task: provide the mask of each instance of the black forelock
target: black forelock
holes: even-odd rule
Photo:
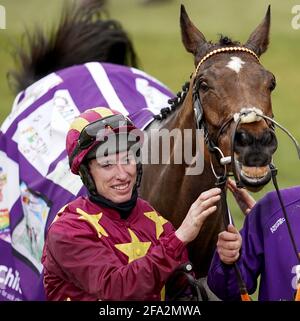
[[[223,47],[224,46],[240,46],[240,42],[238,41],[234,41],[230,38],[227,36],[225,36],[221,34],[220,37],[219,42],[215,44]]]

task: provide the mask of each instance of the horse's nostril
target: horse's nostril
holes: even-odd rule
[[[236,142],[237,146],[241,147],[251,145],[253,143],[253,139],[252,135],[249,134],[243,131],[241,131],[236,133]]]
[[[266,132],[262,135],[262,136],[260,140],[260,143],[265,146],[268,146],[272,144],[275,140],[275,135],[272,131],[268,131]]]

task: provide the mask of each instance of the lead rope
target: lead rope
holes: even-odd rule
[[[216,179],[215,185],[221,189],[221,201],[223,204],[225,210],[223,216],[223,221],[226,230],[229,224],[233,224],[228,206],[226,190],[225,191],[228,176],[227,173],[227,169],[226,164],[221,164],[224,168],[224,172],[222,176],[218,175],[217,174],[214,168],[211,156],[211,154],[216,154],[217,151],[220,155],[221,159],[225,159],[223,152],[213,143],[207,138],[205,142],[207,145],[210,152],[210,159],[211,169]],[[237,278],[241,301],[252,301],[248,293],[247,288],[242,276],[239,266],[235,263],[232,264]]]
[[[227,180],[227,175],[223,175],[225,176],[219,176],[217,179],[216,186],[220,188],[221,190],[221,202],[222,202],[225,209],[223,219],[225,227],[226,229],[229,224],[233,224],[227,202],[227,198],[225,188]],[[241,301],[252,301],[252,300],[248,293],[245,281],[244,281],[239,267],[236,262],[232,264],[232,265],[235,271],[239,288]]]
[[[215,185],[221,189],[221,201],[223,204],[225,210],[223,216],[223,221],[226,230],[228,225],[233,223],[230,212],[228,207],[226,190],[225,190],[228,177],[226,164],[221,164],[224,168],[224,172],[222,176],[218,175],[215,170],[213,164],[211,157],[210,159],[211,169],[216,179]],[[244,281],[239,267],[236,262],[231,265],[234,269],[236,276],[240,293],[241,301],[252,301],[252,300],[248,293],[245,281]],[[225,158],[223,153],[216,145],[212,146],[211,144],[211,148],[210,152],[215,154],[217,151],[220,155],[221,159]]]
[[[285,220],[287,225],[289,236],[291,240],[293,248],[294,251],[298,262],[298,266],[300,266],[300,253],[298,252],[296,244],[291,227],[283,201],[281,195],[278,185],[276,177],[277,173],[277,170],[273,164],[270,165],[270,166],[272,177],[272,181],[276,191],[280,204],[282,210],[284,215]],[[295,297],[295,301],[300,301],[300,279],[299,275],[296,274],[297,280],[297,287]]]
[[[231,217],[228,209],[226,193],[225,188],[227,180],[227,171],[226,164],[221,164],[224,168],[224,172],[223,176],[217,175],[212,162],[211,155],[219,151],[221,158],[225,158],[222,152],[209,138],[208,130],[205,125],[202,121],[203,115],[203,111],[200,98],[196,87],[193,88],[193,106],[195,118],[196,128],[198,130],[202,129],[204,132],[204,140],[209,150],[211,169],[213,173],[216,178],[216,182],[215,185],[219,187],[221,190],[223,197],[221,197],[221,201],[223,200],[225,210],[223,218],[225,229],[231,221]],[[246,286],[241,274],[239,267],[234,262],[234,268],[236,273],[238,285],[239,287],[241,299],[243,301],[252,301],[247,291]],[[192,81],[192,87],[194,85]],[[202,126],[199,125],[202,124]]]

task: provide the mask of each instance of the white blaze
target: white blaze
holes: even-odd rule
[[[239,73],[240,69],[241,69],[243,64],[245,64],[245,62],[238,57],[232,56],[234,57],[231,57],[229,62],[227,63],[226,67],[230,68],[231,69],[237,73]]]

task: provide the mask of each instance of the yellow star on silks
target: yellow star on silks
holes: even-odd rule
[[[163,226],[164,224],[168,222],[169,221],[163,218],[163,217],[158,215],[157,212],[153,211],[149,212],[145,212],[144,215],[150,219],[155,223],[156,227],[156,238],[158,239],[163,232],[164,231]]]
[[[151,244],[151,242],[141,242],[132,230],[128,228],[129,233],[131,237],[131,242],[129,243],[119,244],[115,244],[115,247],[127,256],[128,256],[128,263],[129,263],[146,255],[147,252]]]
[[[98,234],[98,236],[100,239],[102,235],[107,237],[108,235],[104,228],[100,225],[99,220],[100,220],[102,216],[102,212],[98,214],[91,214],[87,213],[81,209],[80,208],[76,208],[76,212],[81,215],[79,218],[85,220],[92,225]]]

